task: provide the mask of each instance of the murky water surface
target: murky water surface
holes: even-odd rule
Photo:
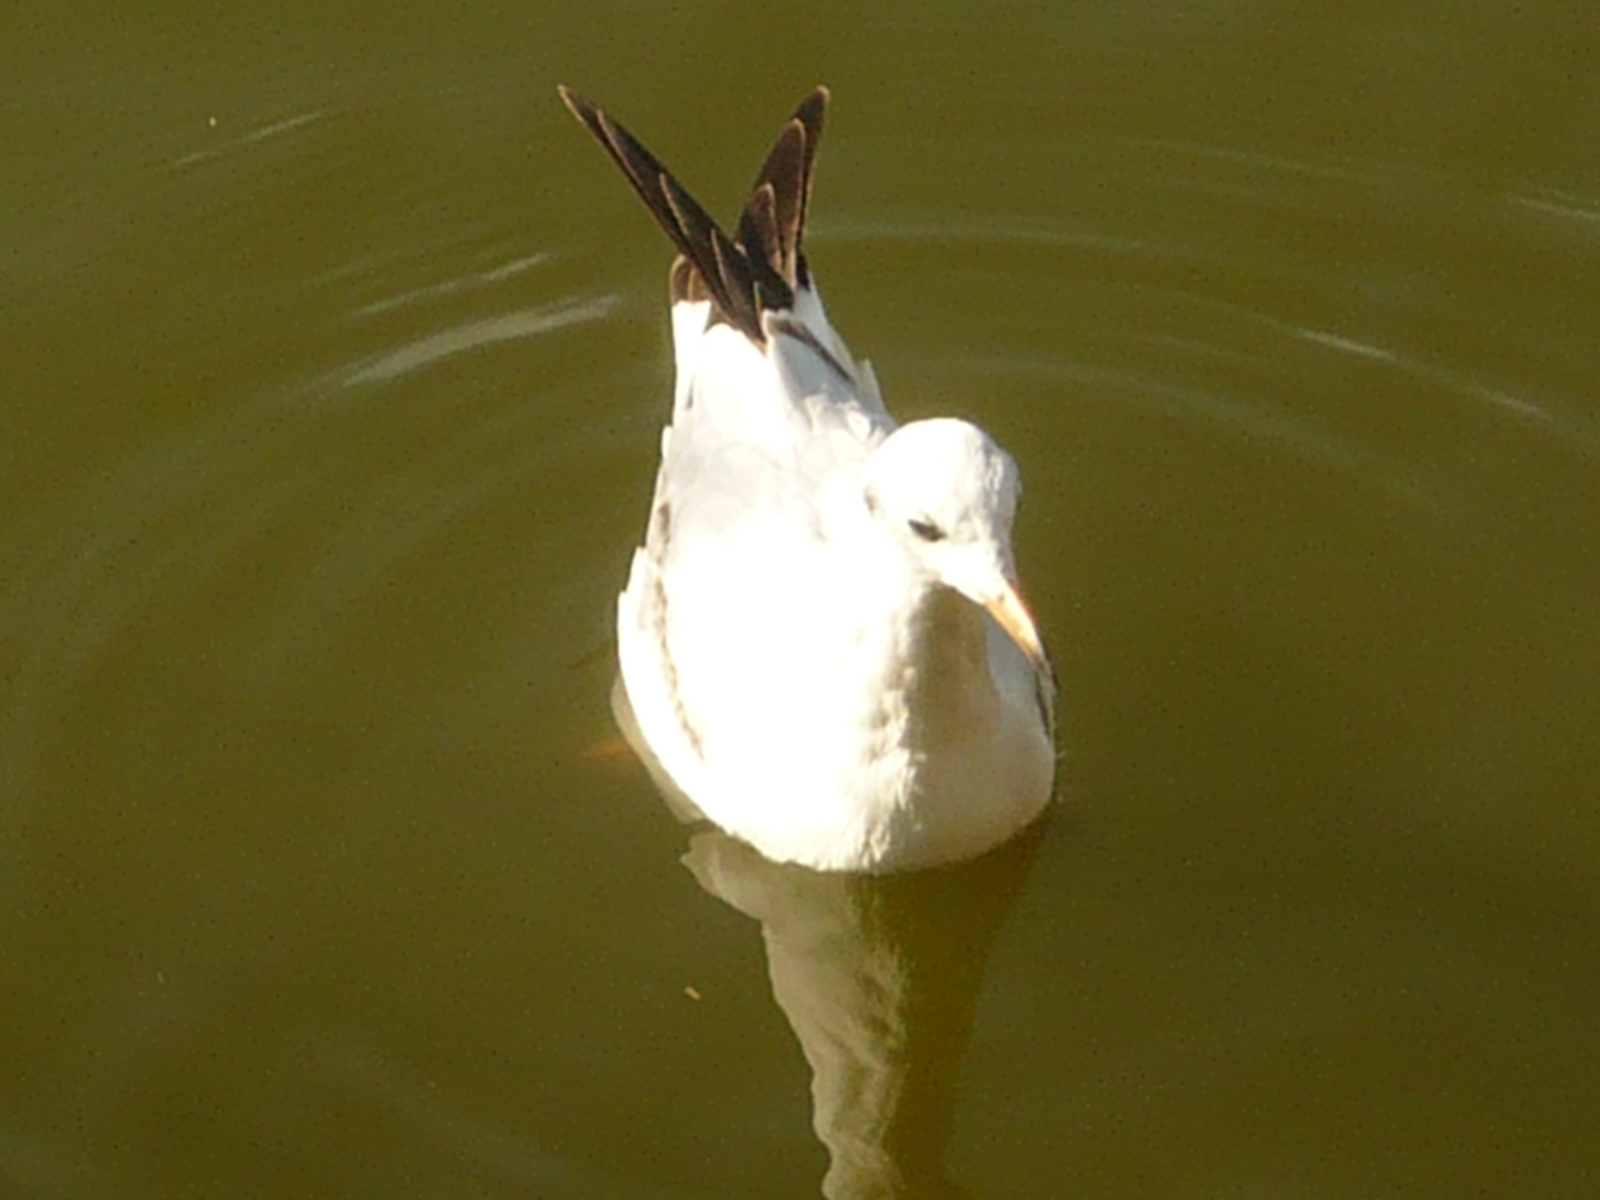
[[[759,1196],[939,1194],[950,1179],[981,1197],[1585,1195],[1600,1177],[1600,699],[1600,38],[1588,4],[1086,4],[1014,13],[986,5],[690,9],[653,3],[228,14],[37,15],[0,48],[0,613],[0,1177],[15,1196]],[[730,214],[784,113],[816,81],[835,89],[809,244],[835,318],[903,415],[969,415],[1015,451],[1027,482],[1018,559],[1064,682],[1064,807],[1036,840],[960,873],[873,885],[768,868],[731,842],[677,827],[613,734],[610,607],[642,520],[667,393],[664,241],[553,95],[562,80],[606,101],[717,211]]]

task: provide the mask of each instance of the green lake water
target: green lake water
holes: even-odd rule
[[[637,4],[59,9],[12,15],[0,54],[0,1002],[0,1193],[24,1198],[945,1196],[1012,1197],[1584,1197],[1600,1190],[1600,43],[1600,13],[1587,3],[1300,3],[667,5]],[[987,426],[1021,463],[1018,565],[1062,679],[1062,806],[1032,841],[963,871],[873,885],[768,868],[732,843],[676,825],[617,738],[611,714],[613,602],[643,524],[669,392],[665,239],[554,94],[562,81],[603,102],[727,218],[787,112],[817,82],[834,91],[807,243],[832,316],[902,417],[960,414]]]

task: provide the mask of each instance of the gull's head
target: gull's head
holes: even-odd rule
[[[986,609],[1039,669],[1049,675],[1050,667],[1035,624],[1018,591],[1011,547],[1011,528],[1021,490],[1020,475],[1012,458],[980,428],[957,419],[929,419],[896,428],[873,452],[864,469],[865,498],[869,509],[920,570]]]

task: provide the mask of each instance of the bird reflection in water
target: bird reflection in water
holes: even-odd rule
[[[798,1039],[812,1072],[813,1127],[831,1158],[821,1191],[830,1200],[919,1200],[967,1195],[946,1176],[945,1154],[952,1128],[960,1063],[972,1029],[978,995],[992,945],[1026,878],[1039,838],[1035,831],[973,862],[917,873],[882,877],[821,872],[772,861],[718,830],[694,834],[684,862],[705,890],[761,924],[773,994]]]
[[[620,678],[610,692],[613,714],[622,737],[649,774],[667,807],[682,824],[698,826],[683,861],[704,890],[761,924],[773,996],[794,1031],[812,1072],[813,1128],[831,1160],[821,1188],[827,1200],[949,1200],[969,1195],[948,1177],[944,1158],[952,1130],[960,1063],[973,1027],[977,998],[994,942],[1026,879],[1050,817],[985,855],[949,866],[895,874],[825,872],[772,860],[711,824],[660,765],[640,730]]]

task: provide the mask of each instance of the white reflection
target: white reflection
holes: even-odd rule
[[[1009,843],[972,862],[928,871],[882,876],[824,873],[772,861],[721,831],[708,828],[692,836],[684,862],[704,890],[761,924],[773,995],[799,1041],[812,1073],[813,1129],[831,1158],[821,1189],[827,1200],[931,1200],[967,1195],[947,1177],[944,1158],[953,1123],[960,1062],[971,1032],[982,977],[993,943],[1025,880],[1047,817]],[[704,820],[687,798],[676,792],[641,741],[619,680],[611,695],[618,725],[680,821]]]
[[[966,1194],[948,1178],[944,1162],[958,1090],[960,1060],[968,1041],[988,953],[1026,875],[1038,837],[1032,833],[972,863],[896,877],[824,874],[790,864],[775,864],[723,832],[710,830],[694,835],[684,862],[704,889],[761,924],[773,995],[797,1036],[812,1073],[813,1128],[831,1158],[821,1191],[830,1200],[956,1197]]]

